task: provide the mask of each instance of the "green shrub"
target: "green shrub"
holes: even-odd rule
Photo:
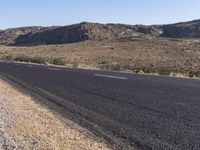
[[[66,61],[61,58],[54,58],[52,63],[55,65],[60,65],[65,66],[66,65]]]

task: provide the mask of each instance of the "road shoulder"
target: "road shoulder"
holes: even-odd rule
[[[93,137],[92,134],[83,133],[75,129],[71,128],[71,126],[64,122],[64,118],[60,117],[46,107],[39,104],[35,102],[33,98],[20,92],[4,81],[0,79],[0,126],[0,136],[1,134],[0,143],[2,146],[0,149],[47,149],[72,149],[76,150],[81,149],[108,149],[109,146],[99,139]]]

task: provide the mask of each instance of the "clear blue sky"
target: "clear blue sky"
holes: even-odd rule
[[[0,0],[0,29],[23,26],[40,25],[45,26],[60,25],[64,25],[76,23],[84,21],[92,22],[107,23],[115,23],[138,24],[161,24],[185,21],[196,19],[200,19],[200,0]]]

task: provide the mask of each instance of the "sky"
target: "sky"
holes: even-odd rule
[[[0,29],[4,29],[9,28],[25,26],[44,26],[63,25],[67,25],[81,22],[85,21],[89,22],[108,23],[140,24],[166,24],[191,20],[200,19],[200,0],[0,0]]]

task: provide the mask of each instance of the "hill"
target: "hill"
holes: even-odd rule
[[[178,38],[200,38],[200,20],[194,20],[194,21],[165,25],[153,25],[149,26],[141,25],[136,25],[114,24],[107,24],[91,23],[85,22],[68,26],[46,27],[26,27],[10,29],[0,31],[0,44],[13,45],[31,45],[54,44],[61,44],[74,43],[82,41],[95,40],[99,41],[106,40],[131,40],[134,38],[144,38],[155,37]]]
[[[0,30],[0,44],[10,44],[15,43],[15,39],[19,37],[20,36],[27,34],[31,32],[35,32],[40,30],[43,27],[21,27],[19,28],[15,28],[3,30]]]
[[[61,27],[52,28],[29,33],[29,34],[22,35],[18,37],[14,40],[15,45],[31,45],[52,44],[59,44],[74,43],[82,41],[93,40],[91,41],[98,40],[96,41],[108,40],[112,40],[126,38],[136,37],[141,36],[143,37],[147,35],[159,35],[159,30],[155,27],[139,25],[135,26],[118,24],[108,24],[88,23],[84,22],[79,24]]]
[[[163,35],[164,37],[177,38],[200,38],[200,20],[194,20],[194,21],[178,23],[177,24],[165,25],[161,28],[163,28]]]

